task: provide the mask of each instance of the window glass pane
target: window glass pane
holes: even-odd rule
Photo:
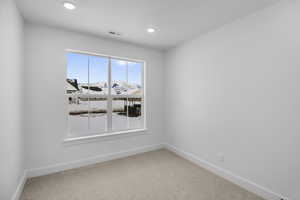
[[[107,131],[107,98],[103,97],[92,97],[94,98],[90,98],[89,121],[89,128],[91,133],[93,134],[97,134],[102,133]]]
[[[126,95],[127,93],[127,62],[122,60],[112,59],[111,62],[111,88],[112,86],[111,94],[114,95]]]
[[[111,93],[112,95],[119,96],[118,98],[113,98],[112,107],[113,112],[112,115],[112,130],[115,131],[120,130],[124,130],[128,129],[127,105],[128,104],[127,97],[127,92],[128,88],[127,77],[128,73],[127,68],[127,61],[120,60],[116,59],[112,59],[111,62],[111,87],[112,85]]]
[[[127,106],[128,102],[126,97],[120,97],[116,98],[113,98],[112,107],[113,112],[112,115],[112,130],[114,131],[127,130],[128,128],[128,123],[127,110]]]
[[[85,99],[87,99],[86,92],[82,86],[88,85],[88,56],[80,54],[68,53],[67,56],[67,71],[66,88],[68,107],[68,113],[69,133],[72,134],[72,137],[76,136],[80,136],[88,132],[88,114],[89,102]]]
[[[142,109],[142,98],[128,98],[128,123],[129,129],[133,129],[142,128],[143,126]]]
[[[87,84],[88,82],[88,56],[83,54],[69,53],[67,55],[67,79],[69,79],[76,80],[78,84]],[[77,92],[79,90],[72,83],[73,87],[69,85],[68,84],[67,90],[70,89]]]
[[[108,59],[106,58],[94,56],[89,56],[89,74],[90,92],[91,94],[95,94],[99,95],[108,94]]]
[[[142,108],[143,102],[142,104],[143,98],[142,80],[143,76],[143,64],[141,63],[132,62],[128,62],[128,83],[129,87],[128,92],[128,113],[129,129],[143,128]]]
[[[143,64],[141,63],[132,62],[128,62],[128,83],[131,87],[131,89],[135,89],[129,94],[135,94],[135,91],[141,91],[142,83],[142,68]]]
[[[69,125],[69,134],[73,137],[77,136],[75,137],[83,136],[87,135],[89,130],[88,128],[89,118],[88,109],[89,111],[89,102],[80,96],[69,96],[69,107],[68,105],[69,111],[69,115],[68,119]]]
[[[97,134],[102,133],[107,131],[107,106],[108,84],[108,59],[106,58],[94,56],[89,56],[89,99],[90,103],[89,114],[89,129],[92,134]]]

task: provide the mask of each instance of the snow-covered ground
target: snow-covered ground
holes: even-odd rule
[[[108,86],[107,82],[88,83],[77,83],[77,79],[66,79],[67,87],[67,97],[69,100],[68,109],[69,113],[68,117],[69,129],[69,137],[77,137],[98,134],[107,132],[107,112],[107,101],[105,100],[108,96]],[[113,114],[112,115],[112,130],[115,131],[142,128],[143,124],[142,116],[134,117],[128,117],[124,115],[120,115],[116,110],[120,111],[124,110],[124,100],[120,100],[120,99],[130,98],[136,100],[135,104],[141,104],[142,95],[142,89],[139,84],[129,83],[125,81],[112,81],[111,87],[111,95],[115,98],[119,98],[119,100],[114,100],[112,103]],[[93,111],[95,113],[86,113]]]
[[[69,137],[76,137],[85,136],[104,133],[107,132],[107,113],[99,113],[95,114],[89,113],[91,114],[69,115],[68,114],[69,132]],[[128,117],[124,115],[120,115],[117,113],[112,113],[112,130],[114,131],[132,129],[142,128],[143,122],[142,116],[136,117]],[[107,108],[107,101],[80,101],[79,104],[69,104],[68,111],[89,110],[101,109],[106,110]],[[117,100],[113,102],[113,109],[124,109],[124,100]]]

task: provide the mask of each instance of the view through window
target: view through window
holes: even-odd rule
[[[113,132],[144,128],[144,92],[143,88],[144,76],[143,78],[144,63],[132,61],[79,53],[67,52],[67,64],[66,93],[68,104],[68,117],[69,137],[73,138],[94,135],[109,133]]]

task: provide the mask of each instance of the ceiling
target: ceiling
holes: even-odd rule
[[[62,0],[16,0],[19,8],[26,20],[49,25],[106,37],[115,37],[118,39],[137,44],[162,49],[167,49],[177,45],[202,33],[206,32],[240,17],[244,16],[278,1],[279,0],[76,0],[77,9],[71,11],[65,9],[62,5]],[[152,34],[147,33],[146,29],[150,26],[158,28],[158,31]],[[121,32],[121,36],[112,36],[107,33],[111,31]]]

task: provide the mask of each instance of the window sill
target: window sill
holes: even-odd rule
[[[63,140],[63,143],[67,145],[72,144],[76,144],[87,143],[91,142],[96,141],[112,138],[112,137],[115,138],[127,135],[131,135],[135,133],[141,134],[142,133],[146,133],[147,129],[145,128],[141,129],[138,129],[122,131],[101,134],[88,136],[79,137],[71,138],[67,138]]]

